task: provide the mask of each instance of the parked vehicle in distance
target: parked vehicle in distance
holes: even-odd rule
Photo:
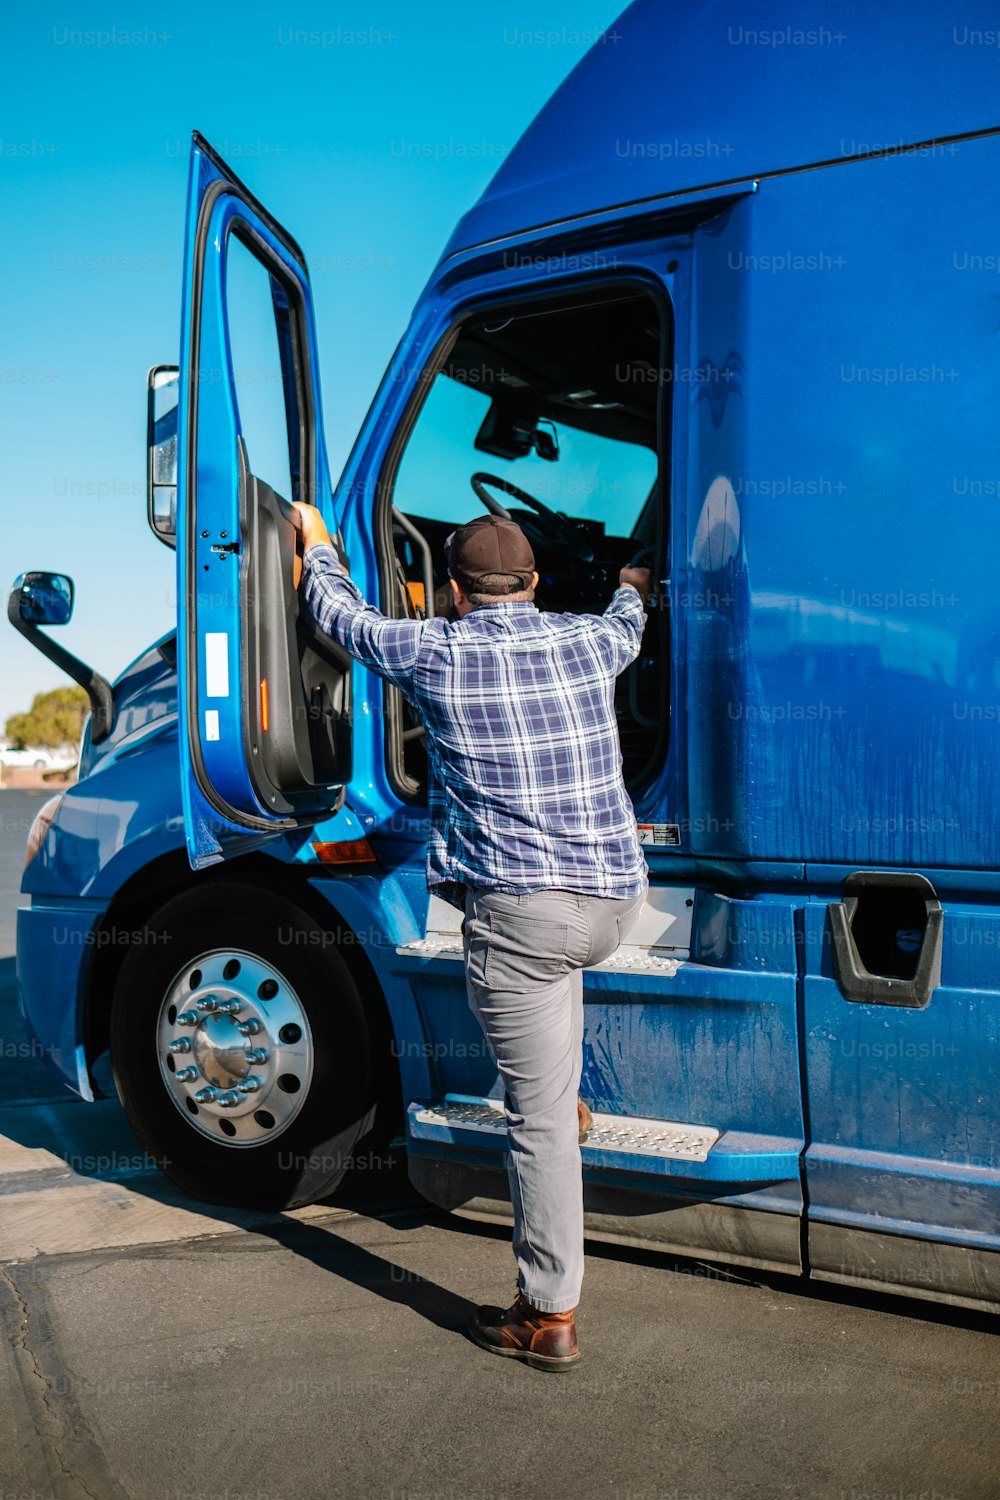
[[[775,46],[776,17],[730,27],[724,7],[636,0],[556,92],[455,231],[417,306],[336,487],[327,466],[311,286],[301,248],[201,137],[193,137],[178,361],[149,373],[148,523],[177,556],[178,624],[110,684],[45,634],[72,610],[69,578],[26,573],[10,596],[10,621],[89,690],[79,783],[45,805],[28,840],[16,970],[25,1022],[59,1077],[90,1100],[96,1060],[109,1049],[119,1096],[142,1143],[175,1181],[205,1200],[287,1207],[321,1199],[404,1128],[411,1179],[431,1202],[476,1219],[507,1218],[503,1089],[466,999],[458,912],[426,894],[427,762],[422,723],[402,697],[319,635],[296,595],[293,499],[318,504],[363,594],[390,615],[420,617],[445,608],[444,537],[481,507],[517,517],[536,549],[541,609],[601,610],[629,561],[655,570],[642,654],[617,685],[623,763],[650,869],[649,901],[629,944],[585,976],[584,1097],[595,1113],[583,1157],[589,1235],[975,1307],[1000,1307],[1000,639],[996,427],[1000,382],[995,263],[1000,234],[995,50],[960,43],[935,7],[818,3],[801,45]],[[995,35],[993,10],[971,0],[962,27]]]
[[[17,748],[3,745],[0,749],[0,765],[5,766],[52,770],[71,768],[76,762],[75,754],[40,748]]]

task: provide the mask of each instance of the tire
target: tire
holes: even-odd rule
[[[42,759],[36,759],[33,763],[33,768],[38,769],[44,769],[48,764],[46,760]]]
[[[330,1195],[346,1174],[355,1148],[371,1127],[378,1101],[372,1038],[362,999],[331,932],[284,895],[226,879],[202,884],[168,902],[143,926],[143,941],[130,947],[116,985],[111,1014],[111,1060],[118,1095],[137,1137],[165,1174],[191,1196],[213,1203],[277,1210],[299,1207]]]

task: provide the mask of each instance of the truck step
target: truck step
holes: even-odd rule
[[[602,1155],[630,1155],[704,1162],[720,1136],[719,1130],[708,1126],[594,1112],[592,1126],[582,1149],[585,1160],[598,1166]],[[429,1105],[411,1104],[407,1110],[410,1134],[416,1139],[449,1139],[468,1131],[503,1137],[506,1132],[505,1114],[502,1102],[494,1099],[446,1094],[443,1100]]]

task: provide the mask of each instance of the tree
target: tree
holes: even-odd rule
[[[29,711],[12,715],[6,722],[5,731],[7,739],[14,748],[57,748],[65,744],[77,745],[81,734],[84,719],[89,710],[89,702],[84,688],[74,685],[36,694]]]

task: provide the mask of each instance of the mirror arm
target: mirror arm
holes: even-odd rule
[[[11,591],[8,603],[8,622],[45,656],[86,690],[90,705],[92,718],[91,727],[91,743],[100,743],[110,733],[114,716],[113,689],[106,679],[39,629],[37,625],[22,619],[20,613],[20,589]]]

